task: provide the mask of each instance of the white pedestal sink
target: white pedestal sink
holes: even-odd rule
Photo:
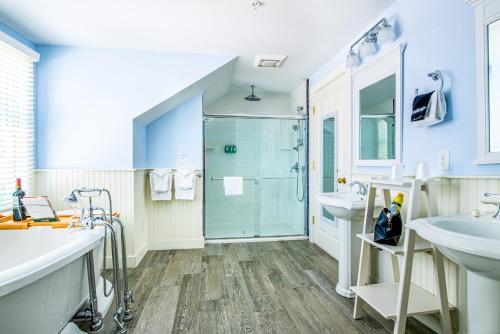
[[[355,294],[349,287],[355,286],[357,277],[361,240],[355,236],[362,232],[362,223],[364,215],[366,203],[366,196],[352,193],[338,193],[322,193],[317,196],[319,203],[323,205],[328,212],[337,218],[339,247],[338,255],[339,271],[338,283],[335,290],[341,295],[348,298],[354,298]]]
[[[467,281],[468,333],[498,333],[500,325],[500,219],[493,218],[485,213],[482,217],[476,218],[469,215],[458,215],[454,216],[425,218],[413,221],[407,226],[416,230],[419,235],[432,243],[446,256],[455,262],[463,266],[468,270]]]

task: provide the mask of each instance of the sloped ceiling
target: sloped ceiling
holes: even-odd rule
[[[395,0],[264,0],[265,6],[255,11],[250,4],[250,0],[117,0],[0,0],[0,19],[39,44],[85,46],[182,52],[231,54],[239,57],[233,78],[236,83],[256,85],[264,90],[278,92],[289,92],[329,58],[335,54],[365,26],[367,22],[373,20]],[[278,70],[259,70],[252,67],[255,54],[281,54],[289,56],[284,67]]]
[[[230,90],[231,84],[231,78],[236,60],[235,58],[201,78],[197,81],[186,87],[149,110],[134,119],[145,125],[149,124],[164,114],[197,94],[203,94],[203,105],[207,105],[212,103],[226,94]]]

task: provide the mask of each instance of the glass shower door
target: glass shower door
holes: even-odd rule
[[[305,235],[305,227],[307,175],[306,160],[306,120],[291,119],[225,117],[205,117],[205,235],[207,239],[230,238],[250,238],[255,237]],[[243,194],[236,196],[225,196],[223,182],[225,176],[243,176]],[[226,147],[235,147],[234,152]]]

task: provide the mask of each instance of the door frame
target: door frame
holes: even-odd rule
[[[336,176],[350,178],[352,170],[351,135],[352,121],[351,98],[351,72],[343,66],[340,66],[333,70],[323,79],[313,85],[312,92],[313,111],[310,120],[310,135],[312,146],[309,151],[312,168],[310,174],[311,179],[310,192],[310,215],[309,220],[310,234],[310,242],[318,244],[318,241],[322,240],[323,235],[319,237],[319,224],[325,223],[322,219],[322,207],[317,198],[317,193],[321,192],[323,188],[322,181],[322,165],[323,159],[322,155],[323,133],[322,122],[324,118],[335,116],[336,122],[336,153]],[[343,191],[347,190],[346,186],[337,183],[337,191]],[[331,251],[327,251],[331,256],[335,257],[334,245]],[[334,231],[330,231],[331,238],[336,238]],[[329,233],[325,229],[324,233]]]

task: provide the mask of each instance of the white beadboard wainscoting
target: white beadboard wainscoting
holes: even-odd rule
[[[179,200],[165,201],[152,201],[149,192],[149,179],[146,174],[144,177],[146,189],[145,204],[148,220],[148,241],[149,249],[159,250],[168,249],[179,249],[204,248],[203,225],[203,177],[195,176],[196,184],[196,192],[194,201]]]
[[[174,199],[170,201],[152,202],[150,196],[148,170],[79,170],[55,169],[53,170],[36,170],[36,194],[47,196],[56,210],[71,209],[62,199],[72,190],[81,187],[98,187],[110,189],[113,201],[113,209],[119,211],[126,227],[127,257],[129,267],[136,267],[148,250],[195,248],[204,248],[203,227],[203,179],[196,176],[196,197],[194,201],[178,201]],[[107,202],[102,199],[97,203],[107,208]]]

